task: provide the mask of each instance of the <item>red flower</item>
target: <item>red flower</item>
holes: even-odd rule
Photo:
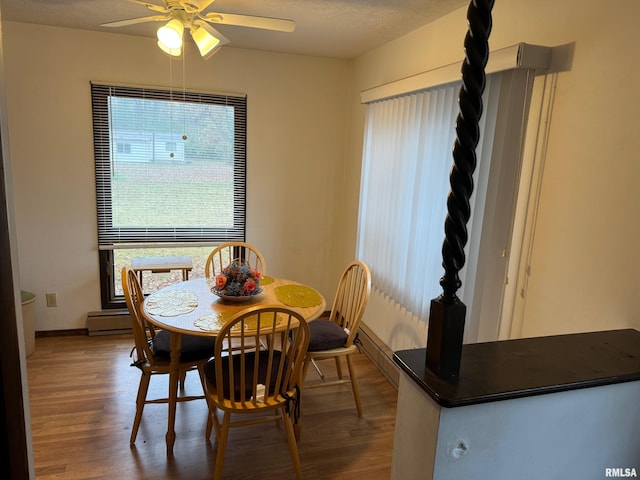
[[[252,280],[247,280],[244,285],[243,288],[245,292],[250,293],[256,290],[257,286],[256,282],[255,282]]]
[[[216,283],[216,287],[218,290],[222,290],[225,286],[227,282],[227,279],[225,275],[221,274],[218,274],[215,279]]]
[[[256,269],[252,269],[252,275],[255,279],[259,281],[261,277],[261,273],[257,270]]]

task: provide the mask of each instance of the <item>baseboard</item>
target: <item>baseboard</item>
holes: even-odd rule
[[[106,310],[90,312],[87,315],[87,330],[89,336],[100,335],[112,335],[132,332],[131,324],[131,320],[127,309],[116,309],[112,310]]]
[[[84,336],[88,335],[88,329],[68,329],[64,330],[35,331],[35,338],[49,337],[72,336]]]
[[[359,338],[361,342],[362,350],[378,369],[397,390],[400,376],[400,369],[393,361],[393,352],[371,329],[361,322],[359,329]]]

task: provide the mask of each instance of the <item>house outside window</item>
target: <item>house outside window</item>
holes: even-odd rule
[[[157,88],[106,85],[91,83],[92,94],[99,254],[102,308],[119,308],[125,306],[120,283],[120,269],[137,256],[193,256],[196,271],[214,244],[245,239],[246,181],[246,97],[192,92],[174,92]]]
[[[117,142],[117,150],[116,150],[119,155],[127,154],[127,155],[131,154],[131,143]]]

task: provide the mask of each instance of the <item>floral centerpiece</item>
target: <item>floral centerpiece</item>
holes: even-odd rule
[[[212,289],[213,293],[222,297],[245,297],[243,299],[259,294],[262,290],[259,284],[261,276],[260,272],[241,260],[235,260],[231,263],[222,269],[221,273],[215,276],[215,284]]]

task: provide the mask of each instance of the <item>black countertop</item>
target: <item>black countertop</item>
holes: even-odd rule
[[[425,367],[426,348],[399,351],[394,353],[393,359],[409,377],[441,406],[454,407],[611,384],[640,380],[640,332],[632,329],[606,331],[541,337],[463,345],[460,374],[456,380],[448,381],[440,379],[430,370]]]

